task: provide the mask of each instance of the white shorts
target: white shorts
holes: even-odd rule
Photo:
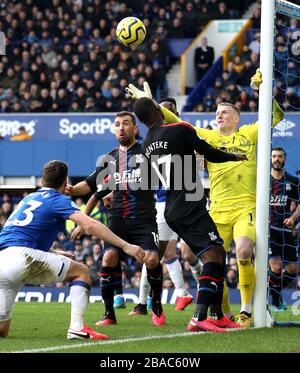
[[[68,272],[71,260],[64,256],[24,247],[8,247],[0,252],[0,321],[11,319],[12,308],[15,302],[15,297],[22,286],[27,283],[32,284],[50,284],[64,280]]]
[[[166,221],[164,216],[165,206],[165,202],[156,202],[157,217],[156,217],[158,228],[159,241],[163,241],[176,240],[178,239],[178,235],[169,227]]]

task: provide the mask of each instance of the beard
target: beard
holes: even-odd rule
[[[125,138],[121,139],[123,140],[119,139],[119,143],[123,146],[127,146],[130,145],[130,144],[132,140],[130,138],[126,137]]]
[[[284,168],[285,162],[283,161],[282,163],[278,162],[274,163],[272,163],[272,168],[276,171],[280,171]]]

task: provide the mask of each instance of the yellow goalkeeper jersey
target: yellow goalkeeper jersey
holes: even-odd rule
[[[210,182],[210,190],[211,210],[222,212],[225,211],[246,206],[255,206],[256,198],[256,151],[258,132],[258,122],[242,126],[229,136],[222,136],[217,129],[211,130],[194,127],[198,135],[215,148],[229,152],[246,154],[249,161],[216,163],[207,162]],[[279,105],[274,100],[273,121],[273,126],[275,126],[282,120],[284,115]],[[171,111],[166,112],[167,109],[163,108],[164,117],[167,122],[174,122],[175,117],[179,120]]]

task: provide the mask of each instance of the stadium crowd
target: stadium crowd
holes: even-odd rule
[[[255,9],[252,19],[252,29],[250,29],[248,34],[250,42],[243,46],[241,54],[233,56],[229,62],[226,69],[223,70],[222,76],[216,79],[213,86],[208,88],[202,100],[195,107],[192,111],[199,112],[214,112],[218,104],[225,101],[233,104],[238,107],[240,111],[253,112],[258,112],[258,92],[251,89],[248,84],[249,80],[259,66],[260,44],[260,8]],[[300,101],[299,97],[300,89],[299,79],[300,73],[300,59],[299,54],[293,52],[295,38],[293,34],[300,29],[300,24],[298,20],[294,18],[288,19],[281,15],[276,25],[277,29],[275,43],[275,75],[274,96],[279,103],[288,111],[294,111],[300,109]]]
[[[134,0],[124,2],[116,1],[86,0],[83,5],[83,0],[27,0],[22,3],[10,0],[1,3],[0,31],[5,32],[7,41],[6,55],[0,59],[0,113],[43,112],[112,112],[131,109],[131,103],[124,91],[124,87],[132,82],[140,87],[147,79],[156,98],[167,96],[167,87],[166,74],[172,63],[166,40],[173,38],[194,38],[204,27],[209,20],[214,19],[240,18],[244,9],[254,1],[246,0],[242,3],[231,0],[218,1],[214,0],[192,0],[188,1],[150,0],[146,3]],[[129,14],[142,18],[147,30],[147,38],[145,43],[131,50],[120,45],[115,38],[115,29],[118,22]]]

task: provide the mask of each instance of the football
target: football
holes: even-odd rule
[[[135,17],[126,17],[119,22],[116,29],[116,35],[118,40],[124,45],[128,47],[137,46],[143,42],[145,38],[146,34],[146,29],[144,23],[139,19]]]

